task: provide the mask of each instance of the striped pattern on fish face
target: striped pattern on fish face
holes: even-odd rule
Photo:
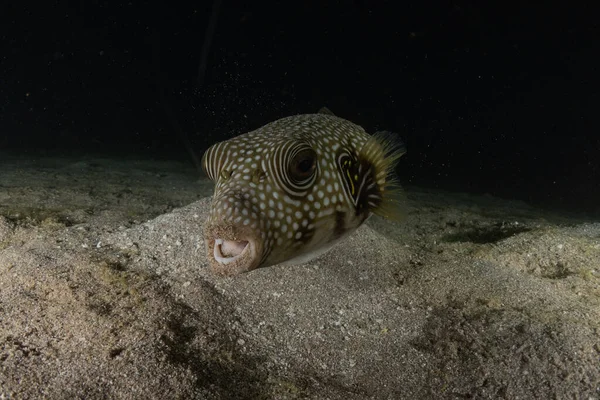
[[[361,225],[373,211],[391,218],[397,218],[397,190],[389,175],[396,161],[403,152],[403,148],[380,135],[370,136],[360,126],[332,115],[320,114],[307,114],[283,118],[256,130],[214,145],[205,152],[202,162],[204,171],[216,184],[209,217],[205,225],[205,243],[212,270],[225,275],[234,275],[254,269],[296,260],[300,262],[312,258],[332,246],[335,242]]]

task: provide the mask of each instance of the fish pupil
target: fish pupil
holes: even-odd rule
[[[307,158],[300,161],[297,168],[301,173],[305,174],[311,171],[314,164],[314,160]]]
[[[302,180],[311,177],[314,172],[316,168],[316,155],[312,149],[308,150],[308,149],[300,152],[294,159],[292,171],[292,175],[294,179],[298,180]]]

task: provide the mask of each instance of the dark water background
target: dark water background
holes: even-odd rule
[[[60,1],[6,2],[1,6],[0,103],[0,149],[12,152],[72,154],[101,153],[116,157],[134,154],[144,157],[190,159],[185,146],[186,137],[199,155],[212,143],[260,126],[282,116],[315,111],[325,105],[341,116],[363,125],[370,132],[383,128],[400,133],[410,151],[400,164],[401,180],[407,184],[494,195],[557,208],[600,213],[600,102],[598,5],[593,2],[521,2],[423,1],[419,2],[377,1],[180,1],[176,2]],[[206,40],[207,27],[216,4],[219,10],[212,39]],[[210,42],[205,73],[198,73],[204,42]]]

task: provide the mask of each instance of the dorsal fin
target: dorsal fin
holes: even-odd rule
[[[336,115],[330,110],[326,107],[323,107],[319,109],[318,113],[320,114],[324,114],[334,116]]]

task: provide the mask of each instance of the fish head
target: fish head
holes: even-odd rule
[[[311,144],[303,140],[282,137],[262,138],[250,135],[235,138],[235,140],[214,145],[204,154],[203,163],[206,173],[216,184],[210,211],[204,234],[208,257],[215,272],[227,275],[232,275],[275,264],[287,258],[291,251],[297,253],[306,242],[314,228],[311,223],[314,213],[305,204],[306,197],[310,194],[318,176],[317,154]]]

